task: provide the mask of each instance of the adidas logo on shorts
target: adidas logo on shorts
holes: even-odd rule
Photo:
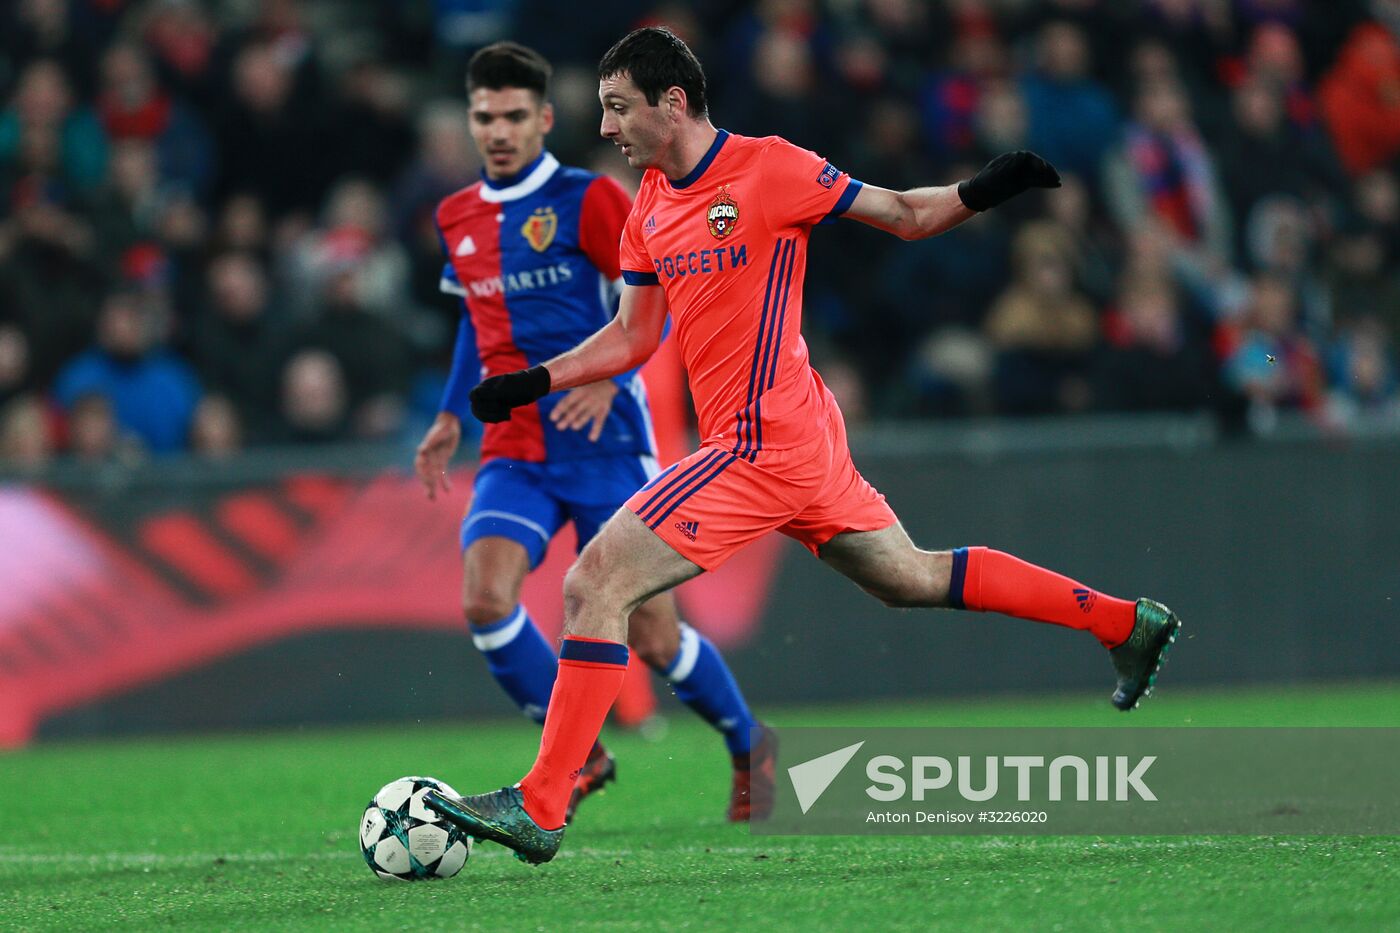
[[[695,541],[699,530],[699,523],[694,521],[688,522],[683,522],[679,521],[675,523],[675,528],[679,530],[688,540]]]

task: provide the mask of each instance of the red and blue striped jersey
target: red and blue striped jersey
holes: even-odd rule
[[[537,365],[570,349],[604,326],[615,315],[620,276],[618,249],[623,224],[631,208],[631,198],[615,180],[560,163],[547,151],[512,179],[479,181],[442,200],[435,217],[447,259],[440,289],[463,299],[464,312],[442,409],[466,415],[468,392],[480,379]],[[620,388],[599,440],[590,443],[587,431],[557,430],[549,420],[549,412],[565,393],[553,393],[533,405],[516,409],[508,422],[484,426],[481,460],[502,457],[538,462],[624,454],[654,455],[655,447],[647,401],[640,376],[633,372],[615,378]],[[480,372],[468,372],[473,349]]]

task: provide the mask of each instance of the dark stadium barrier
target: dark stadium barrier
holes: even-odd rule
[[[412,477],[362,462],[326,470],[255,462],[256,468],[149,468],[119,479],[82,476],[44,487],[0,487],[0,533],[7,544],[0,566],[0,741],[15,746],[33,737],[444,717],[512,712],[476,657],[460,621],[456,529],[470,474],[458,475],[452,503],[428,504]],[[1391,442],[1222,444],[1173,433],[1107,427],[1085,434],[1041,428],[1012,445],[996,433],[865,435],[856,459],[924,547],[990,544],[1124,596],[1153,595],[1174,607],[1187,623],[1162,687],[1211,684],[1393,677],[1400,673],[1400,500],[1392,493],[1400,468],[1400,446]],[[681,591],[683,614],[722,645],[755,704],[1090,689],[1108,692],[1111,677],[1104,653],[1086,635],[981,614],[895,611],[884,608],[790,542],[774,537]],[[551,635],[559,625],[559,581],[571,555],[572,539],[559,541],[526,590],[528,605]]]

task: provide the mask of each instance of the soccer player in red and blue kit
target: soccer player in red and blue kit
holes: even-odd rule
[[[539,363],[576,345],[612,319],[619,276],[618,243],[632,200],[615,180],[561,164],[543,146],[553,118],[547,95],[550,65],[539,53],[514,43],[498,43],[480,50],[468,65],[471,132],[485,162],[482,180],[446,198],[438,208],[437,223],[447,257],[441,289],[462,299],[463,313],[441,410],[417,451],[414,466],[431,499],[448,486],[446,468],[458,445],[469,392],[481,379]],[[657,474],[653,433],[643,384],[634,369],[541,397],[485,429],[471,503],[462,525],[464,611],[475,643],[503,690],[535,721],[545,723],[559,659],[519,602],[523,578],[543,559],[549,541],[566,521],[573,521],[580,549],[633,493]],[[734,766],[728,817],[735,821],[763,817],[771,804],[772,750],[767,731],[756,724],[735,681],[713,644],[679,620],[670,593],[640,603],[631,614],[629,642],[647,664],[669,680],[677,696],[722,733]],[[567,814],[587,795],[615,777],[613,757],[597,742],[574,768]]]
[[[604,56],[599,71],[603,135],[618,144],[631,165],[647,169],[621,239],[621,266],[626,284],[617,317],[578,347],[542,364],[484,381],[471,395],[474,413],[490,422],[547,393],[622,372],[646,359],[658,344],[669,308],[700,420],[702,448],[638,490],[585,549],[565,579],[566,625],[559,672],[535,765],[518,785],[462,799],[430,791],[426,804],[477,838],[499,841],[533,864],[552,859],[560,844],[572,772],[586,756],[620,687],[627,656],[628,612],[648,598],[718,565],[743,545],[771,531],[781,531],[889,606],[992,611],[1089,632],[1108,651],[1117,675],[1114,706],[1130,711],[1149,690],[1181,622],[1160,602],[1118,599],[997,550],[977,546],[930,552],[914,546],[885,499],[854,469],[840,411],[811,365],[800,332],[802,282],[811,227],[841,214],[907,239],[934,236],[1032,187],[1058,187],[1055,169],[1031,152],[1004,153],[960,185],[896,192],[857,182],[820,157],[777,137],[747,138],[717,130],[708,119],[703,70],[686,45],[664,28],[648,27],[629,34]]]

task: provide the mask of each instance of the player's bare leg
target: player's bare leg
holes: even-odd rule
[[[924,551],[915,546],[899,522],[881,530],[838,534],[819,549],[821,559],[890,607],[962,608],[989,611],[1091,631],[1108,648],[1118,678],[1112,701],[1119,710],[1131,710],[1151,691],[1157,674],[1182,624],[1172,611],[1154,600],[1140,599],[1133,603],[1102,594],[1074,581],[1001,552],[979,547],[948,551]]]
[[[470,626],[477,628],[485,627],[504,618],[512,612],[518,603],[523,580],[529,570],[529,559],[526,549],[517,542],[508,538],[492,536],[478,539],[469,546],[463,556],[463,612]]]
[[[533,768],[519,784],[487,794],[457,798],[430,791],[424,798],[427,805],[477,838],[494,841],[513,849],[522,860],[536,864],[553,858],[562,841],[564,815],[571,788],[617,694],[626,666],[628,617],[642,602],[701,573],[702,569],[676,552],[627,510],[620,510],[588,545],[566,577],[564,587],[566,622],[558,672],[545,723],[540,752]]]
[[[952,554],[948,551],[924,551],[915,546],[899,522],[877,531],[845,532],[837,535],[819,548],[820,559],[849,578],[868,593],[893,608],[947,608],[952,568]]]
[[[652,597],[665,592],[703,572],[701,568],[671,548],[630,511],[622,508],[612,517],[585,548],[564,580],[565,636],[625,641],[627,634],[627,621],[632,612]]]
[[[631,614],[628,627],[628,644],[633,653],[653,669],[663,671],[675,656],[680,646],[680,622],[674,596],[669,593],[662,593],[646,601]]]

